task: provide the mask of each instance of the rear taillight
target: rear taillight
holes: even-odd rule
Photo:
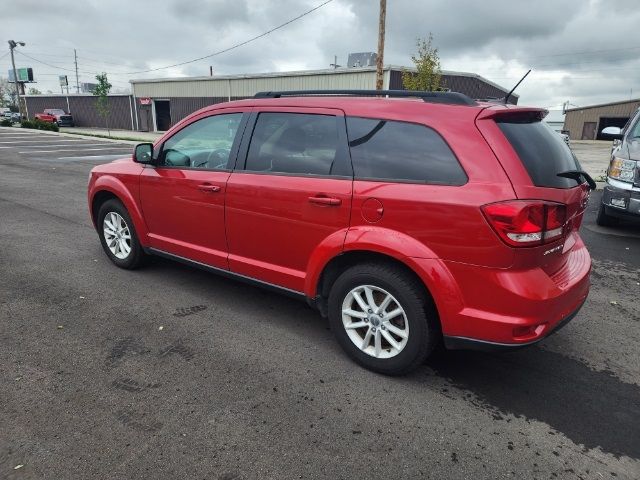
[[[566,205],[538,200],[518,200],[489,204],[481,207],[484,214],[490,224],[504,242],[511,246],[524,247],[540,245],[557,240],[563,236],[566,219]]]

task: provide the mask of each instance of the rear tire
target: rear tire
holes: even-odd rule
[[[607,214],[604,204],[600,202],[600,204],[596,219],[596,222],[599,226],[610,227],[618,225],[620,219]]]
[[[128,212],[122,203],[116,199],[110,199],[101,205],[97,218],[97,229],[103,249],[111,261],[117,266],[124,269],[134,269],[139,267],[143,262],[146,256],[138,240],[134,225]]]
[[[354,361],[368,369],[388,375],[403,375],[420,366],[439,343],[440,331],[436,313],[419,281],[403,269],[391,264],[366,263],[350,267],[337,278],[329,294],[328,309],[330,324],[339,344]]]

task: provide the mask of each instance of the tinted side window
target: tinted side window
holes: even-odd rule
[[[242,113],[232,113],[216,115],[199,120],[189,125],[176,133],[164,143],[160,157],[160,165],[186,168],[203,169],[226,169],[236,134],[242,117]]]
[[[571,150],[566,144],[560,135],[551,129],[545,122],[538,120],[533,121],[525,115],[523,118],[511,117],[497,123],[499,127],[518,155],[530,176],[534,185],[541,187],[564,188],[576,187],[576,181],[568,178],[558,177],[557,174],[565,171],[580,169],[580,165]]]
[[[250,143],[245,169],[249,171],[298,174],[335,175],[345,175],[341,152],[339,146],[338,123],[336,116],[326,115],[287,113],[259,113]]]
[[[346,122],[355,177],[363,179],[378,179],[401,180],[419,183],[454,185],[464,185],[467,181],[467,177],[454,154],[439,134],[425,126],[405,122],[349,117]]]

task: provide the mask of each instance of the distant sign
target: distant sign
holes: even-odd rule
[[[18,78],[18,82],[23,82],[27,83],[29,82],[33,82],[33,72],[32,68],[20,68],[16,70]],[[8,72],[9,83],[15,83],[14,71],[11,68]]]
[[[151,98],[147,97],[142,97],[138,99],[140,100],[139,101],[140,105],[150,105],[151,103]]]
[[[59,76],[59,80],[60,86],[65,87],[63,86],[68,86],[68,79],[66,75],[61,75],[63,76]]]
[[[92,93],[95,89],[97,86],[97,84],[93,83],[82,82],[80,85],[81,92],[86,93]]]
[[[347,66],[351,68],[372,66],[376,65],[377,55],[375,52],[360,52],[358,53],[350,53],[348,56]]]

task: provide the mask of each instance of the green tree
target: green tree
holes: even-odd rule
[[[441,78],[441,74],[440,61],[437,48],[433,44],[433,36],[430,32],[427,39],[417,39],[416,45],[418,50],[416,54],[411,57],[417,71],[415,72],[404,70],[402,76],[403,85],[407,90],[424,91],[438,91],[443,89]]]
[[[104,73],[96,75],[97,84],[93,91],[93,95],[98,97],[96,103],[96,107],[100,116],[104,118],[109,137],[110,135],[109,118],[110,112],[110,108],[108,95],[112,87],[107,78],[107,74],[103,72]]]
[[[38,95],[42,94],[42,92],[36,88],[32,87],[30,89],[29,87],[28,94],[31,95]]]
[[[16,99],[15,88],[13,83],[9,83],[7,78],[0,77],[0,107],[17,107]]]

